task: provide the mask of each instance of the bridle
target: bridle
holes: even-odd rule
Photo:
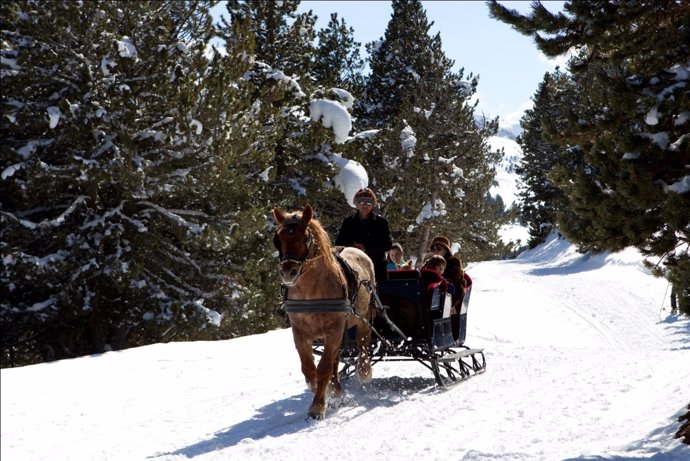
[[[311,247],[313,239],[311,230],[308,225],[302,218],[292,217],[282,223],[275,233],[273,242],[279,253],[279,264],[281,267],[285,264],[290,263],[298,265],[299,269],[298,277],[302,273],[304,265],[310,260]],[[286,231],[290,235],[294,235],[298,230],[302,231],[306,229],[307,233],[305,240],[305,244],[306,250],[304,256],[300,258],[289,253],[283,255],[281,249],[278,234],[282,231]]]

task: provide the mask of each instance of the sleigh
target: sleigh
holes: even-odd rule
[[[444,388],[485,370],[483,350],[465,348],[467,304],[471,290],[466,293],[463,308],[452,316],[448,293],[449,285],[436,273],[422,270],[391,272],[390,280],[374,286],[374,268],[367,254],[354,247],[332,247],[327,232],[314,217],[312,206],[307,204],[301,212],[285,213],[277,207],[272,210],[277,226],[272,241],[278,252],[278,265],[283,301],[277,311],[287,315],[305,379],[314,396],[309,408],[309,417],[320,420],[325,416],[327,394],[337,398],[342,395],[341,378],[356,374],[363,383],[372,378],[372,366],[381,361],[417,361],[432,371],[438,384]],[[317,365],[314,360],[314,353],[321,355]]]
[[[467,276],[467,285],[459,312],[451,313],[451,287],[435,271],[421,270],[389,271],[389,280],[379,282],[374,300],[377,314],[373,322],[371,353],[372,366],[379,362],[396,361],[417,362],[430,370],[439,386],[448,387],[485,371],[486,365],[483,349],[471,349],[464,344],[467,331],[467,315],[472,286],[471,279]],[[341,378],[349,378],[354,372],[357,354],[355,330],[351,329],[345,332],[341,348],[340,360],[342,365],[340,372]]]

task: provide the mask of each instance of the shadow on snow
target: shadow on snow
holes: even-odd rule
[[[668,315],[667,317],[659,322],[666,329],[671,332],[671,342],[673,346],[670,350],[686,350],[690,349],[690,322],[686,316],[682,315]]]
[[[256,414],[251,418],[214,434],[211,438],[171,452],[155,454],[147,458],[154,459],[163,456],[181,455],[190,458],[231,447],[236,445],[247,439],[256,440],[268,437],[277,437],[318,427],[319,422],[309,419],[307,411],[312,399],[312,393],[306,390],[302,394],[296,395],[270,403],[256,410]],[[353,419],[377,407],[392,407],[404,400],[408,394],[421,391],[436,392],[434,380],[427,378],[411,378],[388,377],[384,378],[374,378],[368,385],[362,385],[354,379],[343,381],[344,397],[337,408],[329,408],[325,420],[321,423],[327,423],[330,418],[337,418],[338,422]]]

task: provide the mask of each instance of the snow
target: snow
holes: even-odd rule
[[[289,328],[225,341],[160,344],[51,363],[1,370],[1,448],[3,459],[22,460],[288,460],[407,459],[481,461],[625,460],[686,461],[690,458],[690,448],[672,437],[690,399],[690,319],[668,314],[667,282],[648,275],[636,250],[597,255],[579,254],[569,242],[552,235],[546,243],[512,260],[471,264],[467,269],[474,281],[466,344],[486,351],[487,371],[447,391],[436,388],[431,372],[417,363],[376,363],[372,383],[363,387],[354,378],[343,383],[346,395],[339,408],[329,408],[323,422],[304,419],[312,396],[304,384]]]
[[[346,159],[339,154],[333,153],[330,157],[331,161],[338,167],[339,171],[335,177],[334,182],[337,188],[344,194],[346,202],[352,207],[357,208],[354,204],[354,197],[356,192],[360,189],[368,186],[368,175],[365,169],[359,162]]]
[[[20,148],[16,150],[17,153],[22,159],[27,160],[35,153],[38,147],[47,146],[52,144],[53,140],[31,140],[25,145]]]
[[[519,179],[518,175],[514,172],[514,168],[522,157],[522,151],[520,145],[513,140],[503,136],[493,136],[488,139],[492,150],[504,149],[504,158],[496,168],[496,174],[494,180],[494,186],[490,187],[490,192],[494,197],[500,195],[507,210],[518,201],[518,183]],[[502,241],[507,244],[512,244],[511,248],[516,249],[527,244],[530,237],[528,227],[522,225],[514,222],[505,225],[500,228],[498,233]]]
[[[61,115],[61,113],[58,107],[54,106],[51,106],[47,108],[47,110],[49,118],[49,125],[50,129],[52,129],[56,128],[56,127],[59,122]]]
[[[690,111],[680,113],[676,118],[675,116],[674,124],[675,126],[679,126],[685,123],[689,120],[690,120]]]
[[[348,139],[348,135],[352,128],[352,120],[346,108],[338,102],[324,99],[316,99],[311,101],[309,109],[311,118],[315,123],[320,121],[325,128],[332,128],[335,135],[335,142],[339,144],[343,143]]]
[[[669,136],[667,132],[650,133],[646,132],[642,132],[640,136],[650,139],[652,143],[656,144],[660,149],[665,150],[669,143]]]
[[[124,36],[123,35],[122,40],[117,40],[115,41],[118,47],[118,52],[121,57],[135,59],[139,56],[135,45],[130,37]]]
[[[639,158],[640,156],[639,152],[626,152],[622,157],[623,160],[635,160]]]
[[[418,225],[423,223],[426,220],[446,215],[447,214],[446,207],[445,203],[440,199],[436,199],[432,210],[432,204],[429,202],[425,202],[420,212],[415,221]],[[410,231],[411,227],[407,230]]]
[[[413,157],[415,146],[416,148],[417,139],[413,130],[408,124],[402,129],[400,134],[401,146],[403,150],[407,153],[408,158]]]
[[[690,176],[686,175],[676,182],[666,187],[666,191],[674,192],[680,194],[687,193],[690,189]]]
[[[192,119],[190,123],[190,127],[193,129],[195,134],[200,136],[203,130],[203,126],[202,123],[195,119]]]
[[[12,176],[18,171],[25,167],[27,163],[23,162],[19,162],[21,163],[16,163],[5,168],[0,176],[2,180],[6,180],[8,178]]]
[[[346,90],[339,88],[331,88],[330,91],[336,95],[346,109],[351,110],[353,109],[354,102],[354,98],[352,94]]]
[[[658,118],[658,109],[655,107],[649,111],[645,117],[645,123],[649,125],[656,125],[659,123]]]
[[[498,233],[502,241],[507,244],[513,243],[512,248],[516,250],[526,245],[530,237],[528,227],[522,225],[518,223],[510,223],[500,227]]]

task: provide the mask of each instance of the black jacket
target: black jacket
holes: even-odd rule
[[[372,212],[368,218],[364,220],[360,219],[358,210],[353,216],[345,217],[334,245],[349,246],[353,246],[356,242],[364,245],[366,254],[373,260],[377,280],[387,279],[387,269],[386,252],[392,247],[392,239],[388,222],[384,217],[377,215]]]

